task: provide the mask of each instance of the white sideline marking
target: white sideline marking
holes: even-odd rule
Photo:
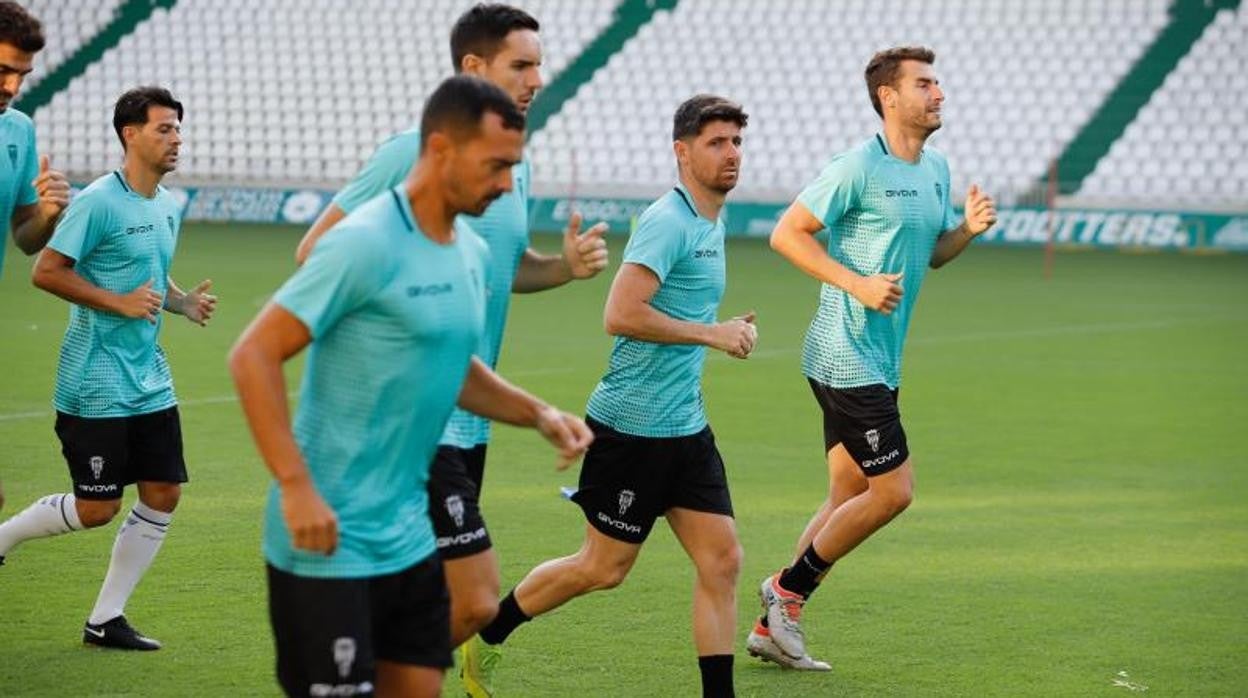
[[[232,394],[182,400],[178,401],[178,407],[191,407],[232,403],[237,402],[237,396]],[[50,418],[54,413],[50,410],[34,411],[7,413],[0,413],[0,422],[16,421],[30,419]],[[506,377],[523,377],[539,375],[570,373],[572,369],[564,367],[551,367],[545,368],[510,372]],[[287,398],[297,398],[298,392],[289,392]]]

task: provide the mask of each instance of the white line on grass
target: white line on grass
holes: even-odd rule
[[[921,345],[1051,336],[1074,334],[1097,334],[1150,329],[1163,329],[1182,324],[1197,323],[1217,318],[1194,318],[1147,321],[1127,323],[1111,323],[1057,326],[1005,331],[991,331],[921,338],[916,339],[911,343]],[[188,407],[232,403],[238,399],[235,394],[181,400],[179,405]],[[525,377],[571,373],[573,369],[566,367],[547,367],[509,372],[504,377]],[[51,411],[30,411],[28,412],[0,413],[0,422],[52,417]],[[790,355],[800,352],[800,347],[761,350],[752,354],[750,358],[761,359]],[[726,355],[716,353],[712,358],[727,359]]]
[[[229,394],[182,400],[178,402],[179,407],[192,407],[233,403],[237,401],[237,395]],[[53,416],[52,411],[29,411],[25,412],[0,413],[0,422],[17,421],[21,420],[49,418]],[[510,372],[506,377],[522,377],[570,373],[572,369],[565,367],[550,367]],[[297,391],[288,393],[288,397],[293,398],[298,396]]]

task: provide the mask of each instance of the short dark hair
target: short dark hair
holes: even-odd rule
[[[698,136],[707,124],[714,121],[730,121],[742,128],[747,126],[748,116],[739,104],[725,98],[709,94],[698,94],[682,103],[675,112],[673,130],[673,141]]]
[[[115,105],[113,123],[115,131],[124,148],[125,142],[122,133],[125,126],[147,124],[149,117],[149,108],[154,106],[165,107],[175,110],[180,122],[183,117],[183,105],[165,88],[154,86],[144,86],[128,90],[119,97]]]
[[[421,143],[422,149],[433,132],[453,132],[456,141],[478,134],[481,129],[481,122],[486,113],[495,113],[501,117],[504,128],[523,132],[526,124],[525,117],[511,98],[499,87],[478,77],[467,75],[457,75],[443,81],[427,99],[421,117]]]
[[[45,45],[45,39],[41,22],[16,3],[9,0],[0,1],[0,43],[6,43],[28,53],[34,53],[43,49]]]
[[[501,3],[478,3],[460,16],[452,28],[450,38],[451,55],[455,72],[461,71],[463,58],[469,54],[477,55],[489,60],[500,50],[500,45],[512,31],[521,30],[540,31],[540,24],[536,19],[521,9]]]
[[[865,70],[865,78],[872,106],[879,116],[883,116],[882,106],[878,94],[879,87],[886,86],[895,87],[900,74],[900,64],[908,59],[934,65],[935,55],[931,49],[919,46],[904,46],[891,48],[877,53],[872,57]]]

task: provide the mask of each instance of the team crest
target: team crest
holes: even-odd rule
[[[456,527],[462,528],[464,521],[464,506],[460,495],[451,495],[445,499],[445,506],[448,513],[454,520]]]
[[[864,434],[873,452],[878,452],[879,440],[879,433],[877,429],[872,429],[865,432]]]
[[[92,456],[89,460],[89,465],[95,480],[100,480],[105,462],[103,456]]]
[[[940,182],[935,182],[935,188],[936,194],[938,198],[943,198],[943,190],[942,186]]]
[[[630,490],[621,490],[619,494],[619,516],[624,516],[627,510],[635,500],[635,493]]]
[[[175,228],[174,219],[172,216],[167,216],[167,223],[171,234],[175,233]]]
[[[17,166],[18,146],[14,144],[9,144],[7,147],[8,155],[12,166],[15,170]]]
[[[356,644],[353,638],[347,637],[340,637],[334,640],[332,647],[332,651],[333,659],[337,667],[340,678],[346,679],[349,675],[356,656]]]

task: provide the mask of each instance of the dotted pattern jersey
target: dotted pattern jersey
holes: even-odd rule
[[[270,490],[264,532],[264,554],[272,566],[300,576],[346,578],[373,577],[404,569],[436,552],[428,508],[427,483],[430,464],[443,428],[465,380],[469,363],[484,328],[485,277],[489,254],[484,242],[460,221],[452,244],[436,244],[417,228],[401,186],[357,208],[318,243],[306,263],[277,292],[273,301],[296,316],[312,334],[293,430],[317,490],[338,516],[339,547],[332,557],[294,549],[281,512],[280,494],[275,484]]]
[[[650,437],[674,437],[695,434],[707,426],[701,382],[706,347],[695,345],[653,343],[619,336],[614,340],[607,371],[589,398],[587,413],[594,419],[622,433]],[[699,216],[686,189],[679,186],[655,202],[642,214],[625,250],[623,262],[645,266],[657,276],[661,284],[650,303],[656,310],[679,320],[707,324],[715,322],[725,286],[724,229],[722,219],[713,222]]]
[[[488,272],[487,286],[489,295],[486,312],[486,329],[476,355],[492,368],[497,366],[509,307],[512,283],[522,256],[529,245],[528,202],[530,187],[530,168],[527,161],[513,166],[513,189],[492,203],[481,217],[460,216],[489,246],[492,260]],[[334,197],[334,203],[348,214],[362,203],[402,183],[419,156],[421,135],[417,127],[395,135],[384,142],[356,176]],[[488,443],[490,434],[489,420],[456,408],[448,421],[441,443],[465,449]]]
[[[47,247],[75,260],[74,271],[93,285],[118,294],[126,294],[150,280],[155,292],[165,295],[169,270],[180,229],[181,213],[179,204],[167,190],[159,186],[151,199],[132,190],[118,170],[97,179],[75,197],[60,218]],[[176,404],[169,366],[157,340],[163,321],[163,312],[154,324],[143,318],[132,318],[75,304],[70,307],[69,323],[60,352],[54,399],[57,411],[88,418],[136,416],[166,409]]]
[[[816,179],[796,199],[828,228],[828,255],[858,274],[903,273],[901,303],[890,315],[868,310],[848,292],[825,283],[821,288],[818,308],[806,334],[803,351],[803,373],[808,377],[830,387],[843,388],[883,384],[894,390],[899,387],[902,352],[910,319],[938,237],[955,226],[950,197],[950,176],[946,158],[930,148],[923,149],[917,164],[890,155],[884,137],[878,135],[854,149],[835,156]]]

